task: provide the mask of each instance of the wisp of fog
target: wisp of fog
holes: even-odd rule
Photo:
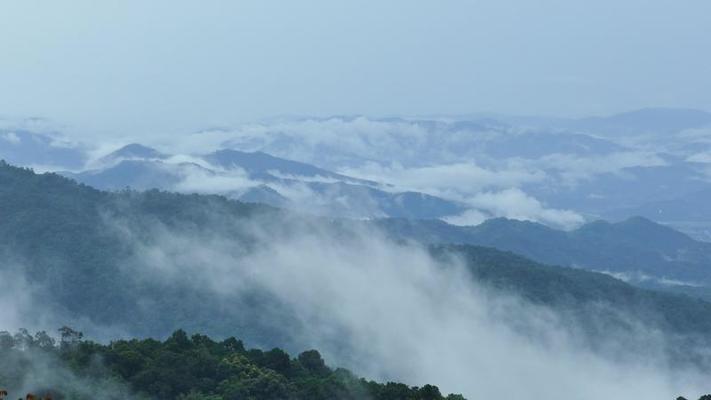
[[[294,326],[280,326],[289,330],[302,348],[314,347],[321,349],[330,363],[348,367],[371,378],[402,380],[414,385],[432,381],[448,392],[460,392],[471,398],[503,397],[508,398],[586,399],[623,398],[667,399],[680,393],[700,392],[701,374],[693,369],[678,370],[671,367],[664,354],[667,341],[632,315],[624,316],[633,324],[638,323],[645,334],[638,336],[611,329],[603,340],[612,352],[595,352],[578,340],[576,327],[570,326],[552,310],[527,302],[514,294],[495,291],[477,284],[458,258],[436,259],[419,245],[391,241],[374,229],[350,229],[345,233],[316,224],[305,224],[282,221],[285,226],[276,231],[257,220],[241,224],[254,240],[250,246],[207,231],[179,230],[156,225],[149,241],[133,241],[137,249],[136,272],[144,279],[157,279],[198,285],[228,299],[235,293],[258,290],[284,304],[299,323]],[[130,230],[122,226],[126,239],[130,241]],[[615,357],[614,352],[626,353],[623,357]]]

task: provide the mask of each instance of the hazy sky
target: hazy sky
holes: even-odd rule
[[[515,0],[465,1],[445,0],[271,1],[3,1],[0,6],[0,117],[42,116],[75,127],[106,132],[190,131],[208,126],[232,124],[277,115],[367,114],[371,115],[491,112],[560,115],[609,113],[648,106],[672,106],[711,109],[711,0]]]

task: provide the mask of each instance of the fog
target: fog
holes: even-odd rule
[[[135,397],[129,387],[109,378],[97,380],[95,376],[80,376],[74,373],[55,357],[45,352],[36,349],[26,348],[22,351],[14,353],[10,359],[3,359],[0,365],[0,375],[9,380],[10,386],[2,389],[8,389],[12,395],[20,395],[31,392],[37,396],[44,396],[48,394],[61,394],[59,398],[108,400],[141,398]],[[90,366],[95,373],[104,369],[100,359],[95,359]],[[26,368],[25,374],[20,374],[12,367],[16,365],[21,365]]]
[[[32,315],[30,312],[34,309],[32,300],[33,294],[26,282],[22,274],[14,272],[6,263],[0,264],[0,282],[3,282],[4,286],[0,293],[0,322],[1,320],[0,330],[15,331],[23,327],[36,325],[36,321],[29,321],[27,317]]]
[[[393,241],[371,226],[346,220],[321,219],[280,212],[245,217],[204,206],[205,225],[186,218],[164,224],[128,209],[105,216],[104,228],[131,256],[119,261],[121,271],[152,290],[162,287],[189,288],[210,293],[221,307],[261,316],[259,323],[269,331],[288,336],[290,343],[280,344],[250,335],[248,345],[287,347],[291,354],[316,347],[331,366],[344,366],[369,379],[402,381],[412,385],[436,384],[445,392],[462,393],[470,399],[493,397],[514,398],[580,399],[619,398],[670,399],[681,394],[694,396],[707,391],[708,373],[688,364],[675,364],[670,357],[677,338],[665,335],[646,314],[623,315],[611,304],[588,304],[585,309],[564,310],[548,308],[522,299],[516,292],[479,283],[466,268],[465,261],[453,254],[437,258],[419,244]],[[133,335],[128,327],[102,324],[54,309],[45,302],[50,288],[30,285],[21,259],[7,257],[0,280],[11,283],[0,294],[0,331],[20,328],[53,330],[65,324],[90,332],[90,337],[104,341]],[[591,338],[582,321],[598,324],[600,336]],[[47,377],[48,382],[74,382],[69,374]],[[689,349],[690,356],[709,357],[709,349]],[[260,304],[242,302],[243,295],[259,294]],[[621,326],[607,325],[610,320],[622,321]],[[139,305],[152,299],[132,298]],[[37,368],[43,369],[46,361],[37,359]],[[239,337],[244,333],[237,329],[229,334]],[[617,312],[616,319],[604,318]]]
[[[254,221],[243,227],[258,243],[248,248],[224,237],[204,232],[177,231],[156,225],[149,241],[135,242],[138,262],[125,266],[146,278],[182,284],[188,282],[232,301],[236,293],[258,290],[277,300],[298,323],[273,320],[274,329],[288,330],[299,348],[319,348],[330,365],[346,366],[370,378],[400,380],[416,386],[433,382],[445,392],[460,392],[472,399],[493,397],[512,398],[583,399],[622,398],[667,399],[683,394],[701,393],[705,375],[691,368],[673,368],[665,353],[671,342],[651,325],[633,315],[622,316],[632,331],[606,326],[602,345],[593,350],[580,327],[570,326],[570,320],[545,307],[530,304],[511,293],[496,291],[476,283],[458,258],[434,259],[428,252],[414,244],[392,242],[376,231],[355,229],[343,234],[317,225],[286,222],[282,231],[264,228],[270,224]],[[590,309],[602,314],[615,310],[591,305]],[[596,320],[595,313],[578,317]],[[132,234],[122,226],[126,239]]]
[[[101,342],[142,335],[165,336],[171,328],[218,336],[230,332],[257,347],[282,346],[292,353],[317,348],[331,367],[344,366],[369,379],[402,381],[412,385],[433,384],[472,399],[669,399],[708,392],[711,348],[697,347],[711,337],[681,336],[711,322],[701,317],[708,303],[640,291],[619,281],[668,289],[703,298],[711,249],[698,241],[711,239],[711,25],[709,0],[538,0],[299,2],[256,0],[57,2],[23,1],[3,4],[0,18],[0,156],[10,184],[1,189],[0,220],[0,332],[48,331],[69,324]],[[481,278],[461,254],[389,237],[375,226],[390,224],[386,229],[416,230],[412,238],[465,241],[471,236],[515,232],[501,241],[527,255],[548,255],[610,276],[594,275],[557,303],[524,297],[526,289],[498,286]],[[2,383],[14,377],[14,391],[52,385],[94,397],[131,397],[125,386],[84,380],[29,348],[0,367]],[[18,172],[4,163],[60,174],[108,194],[50,176],[33,181],[29,171]],[[541,224],[495,224],[472,230],[444,225],[474,226],[497,216]],[[29,376],[11,376],[13,362],[33,364]],[[612,230],[622,233],[604,244],[610,258],[593,256]],[[218,157],[209,155],[219,149],[261,153]],[[597,220],[633,222],[625,225],[590,225],[593,229],[576,229]],[[556,238],[572,238],[565,249],[556,249]],[[637,235],[628,248],[622,227]],[[116,150],[130,143],[136,145],[123,156]],[[673,233],[636,216],[679,230]],[[153,188],[177,193],[136,192]],[[547,240],[529,240],[527,230]],[[232,202],[225,198],[286,209]]]
[[[710,187],[711,166],[706,160],[709,115],[699,111],[652,109],[611,117],[603,121],[629,120],[624,134],[612,135],[605,124],[600,126],[576,120],[477,115],[470,117],[375,118],[371,116],[314,118],[283,118],[201,130],[190,134],[148,135],[126,132],[123,136],[106,140],[99,135],[74,142],[66,138],[76,133],[70,130],[54,134],[21,120],[0,132],[0,156],[16,164],[32,166],[39,171],[71,171],[83,174],[71,176],[99,188],[121,189],[128,185],[138,189],[159,188],[190,193],[216,193],[238,198],[253,189],[261,194],[248,199],[321,215],[367,218],[388,217],[439,218],[458,225],[474,225],[494,216],[532,221],[567,230],[599,218],[614,220],[639,214],[705,240],[709,217],[695,218],[691,209],[674,206],[675,218],[655,211],[659,201],[680,201]],[[210,163],[204,156],[219,149],[264,152],[275,157],[307,163],[345,177],[300,176],[288,168],[265,175]],[[158,157],[108,156],[132,141],[157,148]],[[400,204],[391,196],[412,191],[438,198],[429,203]],[[678,124],[671,134],[661,126],[644,127],[651,118]],[[373,181],[352,186],[342,185],[358,179]],[[689,111],[703,120],[698,122],[686,115]],[[116,166],[121,161],[136,162],[129,166]],[[264,184],[271,189],[264,195]]]

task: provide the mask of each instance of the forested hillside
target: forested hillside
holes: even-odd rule
[[[641,217],[635,217],[616,223],[598,221],[590,223],[571,231],[557,230],[538,223],[501,218],[488,220],[477,226],[454,226],[435,220],[382,219],[375,223],[394,236],[429,243],[453,243],[495,247],[501,250],[511,251],[542,263],[574,267],[591,270],[604,271],[622,276],[635,284],[662,287],[664,282],[672,282],[665,287],[669,289],[685,285],[689,287],[705,286],[710,295],[711,279],[711,243],[697,241],[684,234]]]
[[[0,241],[5,260],[0,266],[4,278],[23,283],[9,297],[26,300],[21,306],[28,310],[18,324],[71,324],[100,337],[108,330],[131,336],[165,337],[178,328],[224,337],[236,333],[248,343],[268,347],[279,346],[290,351],[299,351],[299,336],[310,329],[289,303],[256,285],[217,288],[194,271],[207,271],[220,261],[214,253],[199,254],[194,258],[179,251],[194,242],[219,243],[221,251],[237,261],[270,243],[279,243],[282,239],[317,232],[334,243],[348,243],[362,236],[362,226],[351,221],[310,218],[264,206],[240,203],[217,196],[185,195],[157,191],[104,193],[53,174],[38,174],[4,164],[0,166]],[[639,327],[628,319],[632,315],[648,328],[670,335],[669,357],[686,362],[707,362],[691,354],[689,349],[709,343],[711,328],[711,304],[691,298],[636,288],[606,275],[569,268],[542,265],[510,253],[474,246],[433,246],[422,250],[439,260],[459,260],[484,290],[520,297],[536,305],[554,310],[567,326],[575,326],[584,344],[605,348],[604,332],[632,332]],[[248,281],[251,276],[240,276],[241,270],[226,264],[216,280]],[[345,279],[336,283],[345,287],[350,283]],[[171,269],[176,262],[184,271]]]
[[[232,337],[217,342],[200,333],[189,336],[182,330],[177,331],[164,341],[149,339],[118,340],[106,345],[83,340],[80,333],[65,327],[60,330],[62,338],[58,341],[43,331],[33,335],[24,330],[16,333],[0,332],[0,394],[5,387],[11,397],[18,397],[28,392],[40,396],[51,396],[54,400],[137,399],[223,400],[242,399],[269,400],[369,399],[376,400],[464,400],[461,395],[443,396],[436,386],[411,387],[401,383],[390,382],[383,384],[357,377],[348,370],[329,368],[317,350],[304,351],[294,358],[279,348],[264,351],[257,349],[246,349],[243,342]]]

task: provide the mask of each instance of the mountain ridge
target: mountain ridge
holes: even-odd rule
[[[0,168],[0,202],[3,216],[0,220],[0,243],[3,251],[22,261],[20,272],[33,288],[34,301],[44,302],[53,315],[63,315],[98,324],[111,322],[134,334],[162,336],[179,327],[219,335],[234,331],[254,343],[293,348],[296,332],[285,336],[274,330],[268,316],[281,305],[258,291],[249,290],[241,297],[228,296],[230,308],[219,305],[227,301],[186,282],[171,286],[149,281],[136,280],[122,265],[130,265],[138,261],[133,245],[125,242],[127,229],[131,231],[130,239],[144,245],[155,239],[155,231],[149,227],[158,225],[170,230],[172,239],[184,232],[192,235],[219,234],[221,240],[231,239],[241,245],[229,247],[247,251],[259,243],[243,229],[256,220],[271,240],[293,235],[298,225],[327,231],[336,240],[349,241],[364,221],[316,219],[261,205],[250,205],[214,195],[185,195],[158,191],[134,192],[103,192],[75,182],[56,174],[38,174],[1,163]],[[427,248],[436,258],[461,257],[467,268],[481,284],[520,296],[543,306],[552,307],[591,331],[598,329],[596,320],[585,320],[586,313],[580,311],[594,304],[604,304],[641,315],[640,310],[655,316],[649,320],[667,331],[705,336],[711,329],[711,304],[689,297],[640,289],[606,275],[572,268],[543,265],[517,255],[490,247],[442,244]],[[106,220],[119,215],[123,223],[117,228],[107,229]],[[293,324],[287,308],[277,313],[282,324]],[[620,323],[611,314],[607,322],[616,326]],[[141,297],[146,309],[130,300]]]

